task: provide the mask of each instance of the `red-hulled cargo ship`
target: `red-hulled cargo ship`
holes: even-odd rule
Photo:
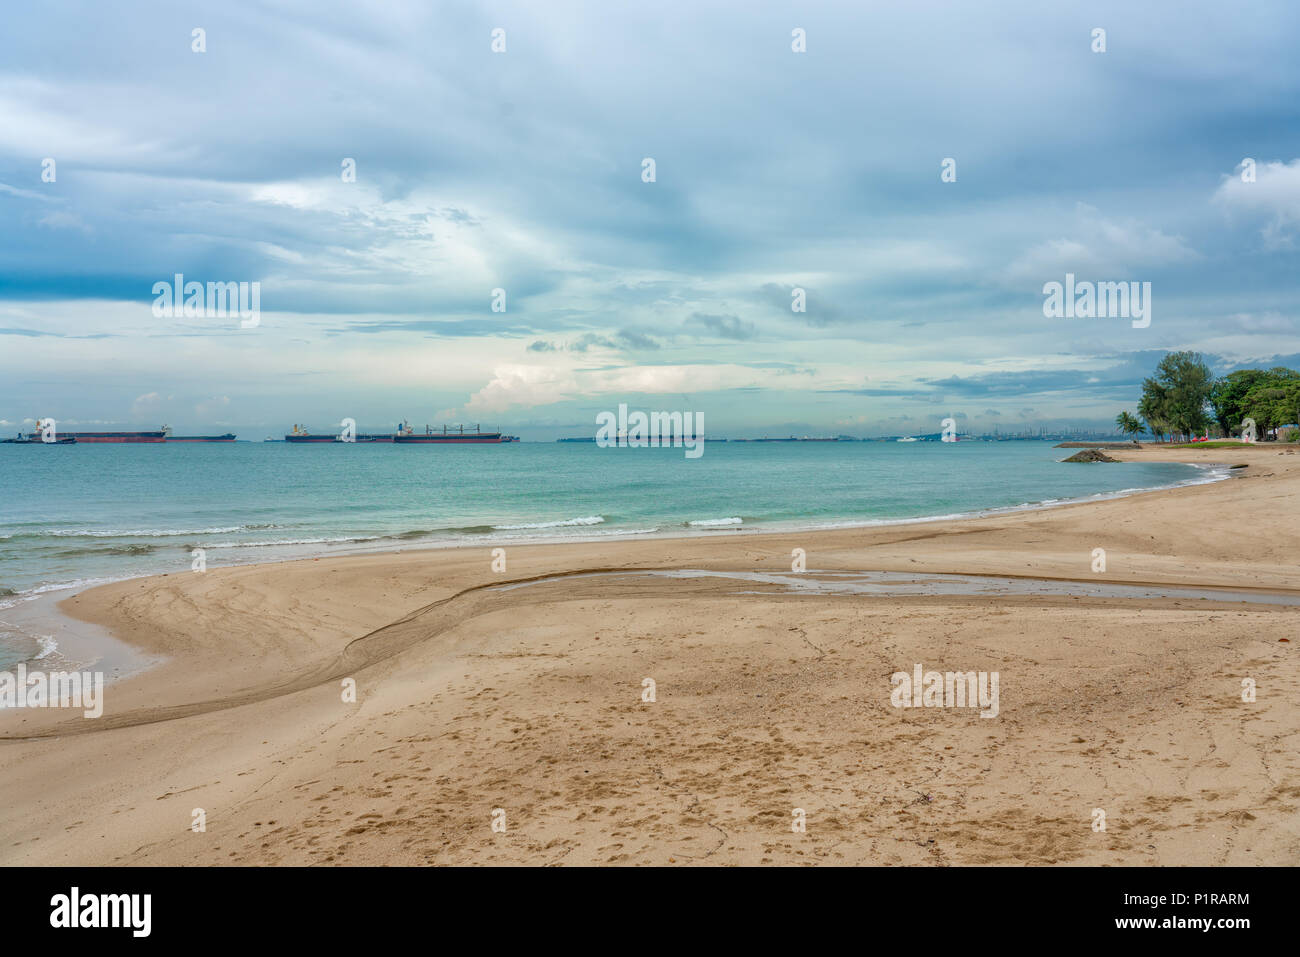
[[[69,432],[65,429],[61,429],[54,419],[37,419],[36,430],[28,437],[43,442],[46,426],[56,443],[66,438],[74,440],[68,445],[75,445],[82,442],[164,442],[172,430],[165,425],[156,432]]]
[[[46,424],[52,424],[55,439],[73,438],[76,444],[85,443],[163,443],[171,430],[165,424],[159,431],[116,431],[94,432],[67,431],[59,428],[52,422],[47,423],[47,420],[37,420],[37,432],[32,433],[32,438],[40,440]]]
[[[162,443],[166,441],[166,432],[62,432],[56,433],[61,437],[71,437],[76,439],[78,443]]]

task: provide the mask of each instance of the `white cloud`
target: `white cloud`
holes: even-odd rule
[[[195,413],[203,417],[207,417],[228,407],[231,401],[228,396],[223,395],[210,398],[206,400],[199,402],[194,408]]]
[[[0,127],[0,152],[30,156],[35,149],[38,157],[74,157],[83,164],[94,165],[181,157],[181,150],[163,150],[156,136],[135,135],[116,124],[112,116],[105,117],[102,103],[106,99],[128,104],[143,94],[139,89],[113,84],[107,81],[49,83],[27,76],[0,76],[0,114],[7,119]],[[39,175],[39,167],[35,167],[34,178]]]
[[[597,370],[571,369],[532,365],[515,365],[497,368],[491,381],[471,397],[464,408],[469,412],[499,412],[512,407],[545,405],[569,399],[640,394],[666,394],[685,395],[728,389],[774,385],[791,388],[789,371],[782,370],[755,369],[737,365],[702,365],[627,366]],[[795,373],[809,382],[815,377],[810,371]]]
[[[50,201],[50,197],[33,191],[17,188],[0,182],[0,193],[4,193],[23,198],[46,202]]]
[[[153,414],[160,408],[162,401],[162,397],[156,392],[151,392],[136,397],[132,404],[132,415],[138,417]]]
[[[1288,164],[1276,161],[1256,164],[1255,182],[1243,182],[1239,165],[1238,172],[1224,177],[1213,197],[1213,201],[1224,209],[1230,217],[1243,217],[1263,221],[1261,232],[1267,245],[1272,248],[1293,247],[1300,224],[1300,157]]]
[[[1261,314],[1249,313],[1236,313],[1226,317],[1228,321],[1236,326],[1240,331],[1250,333],[1270,333],[1294,335],[1300,330],[1300,318],[1284,316],[1279,313],[1270,311]]]
[[[38,224],[53,229],[73,229],[78,230],[88,235],[94,230],[76,214],[68,211],[55,211],[45,215],[38,220]]]
[[[1038,243],[1012,262],[1004,274],[1007,280],[1019,283],[1028,280],[1037,282],[1055,278],[1068,271],[1078,274],[1083,278],[1132,278],[1134,270],[1188,261],[1199,257],[1180,237],[1170,235],[1132,219],[1121,221],[1106,219],[1093,207],[1081,203],[1076,206],[1073,235]]]

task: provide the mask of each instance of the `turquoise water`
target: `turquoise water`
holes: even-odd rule
[[[0,662],[33,652],[32,638],[4,633],[4,609],[49,589],[153,573],[190,571],[193,548],[205,549],[207,567],[390,548],[656,535],[731,535],[743,530],[818,527],[953,515],[1052,502],[1208,479],[1208,471],[1180,464],[1060,465],[1068,451],[1036,443],[709,443],[702,458],[686,460],[682,449],[601,449],[592,444],[528,443],[448,447],[283,444],[0,446]]]

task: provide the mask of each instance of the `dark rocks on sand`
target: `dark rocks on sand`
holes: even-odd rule
[[[1082,462],[1086,463],[1099,462],[1112,463],[1120,461],[1107,455],[1103,451],[1096,449],[1084,449],[1069,457],[1063,460],[1065,462]]]

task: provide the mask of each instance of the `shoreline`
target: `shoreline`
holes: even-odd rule
[[[304,561],[327,560],[366,555],[393,555],[414,552],[503,547],[586,545],[608,542],[682,540],[691,541],[727,533],[750,535],[788,535],[828,531],[880,528],[963,521],[1067,507],[1208,484],[1231,479],[1234,465],[1224,462],[1176,462],[1200,469],[1204,476],[1157,486],[1129,488],[1062,499],[1049,499],[942,514],[876,519],[781,520],[760,526],[702,523],[691,533],[692,522],[646,530],[611,530],[606,532],[572,536],[502,537],[473,541],[459,540],[413,541],[408,545],[396,544],[398,537],[394,536],[337,543],[345,547],[335,551],[212,565],[211,569],[278,565]],[[48,593],[72,592],[58,600],[59,604],[97,587],[184,573],[152,571],[118,578],[99,578],[88,581],[48,582],[12,594],[15,609]],[[372,548],[370,542],[385,542]]]
[[[0,861],[16,863],[703,863],[1295,863],[1300,860],[1299,720],[1290,704],[1300,686],[1291,644],[1300,606],[1195,595],[1195,590],[1294,597],[1300,459],[1245,449],[1233,478],[975,518],[824,530],[507,546],[505,569],[493,569],[491,547],[414,549],[236,566],[102,584],[61,600],[63,614],[107,628],[157,664],[110,683],[103,719],[79,720],[46,709],[0,715],[0,800],[15,811],[0,827]],[[1002,672],[1004,701],[996,721],[890,707],[888,675],[914,664]],[[840,586],[865,569],[923,585],[927,575],[982,576],[977,593],[849,594]],[[1222,450],[1166,450],[1161,460],[1224,466]],[[1005,591],[996,579],[1088,585],[1087,590]],[[510,808],[513,838],[494,838],[486,822],[493,807]],[[1087,826],[1095,806],[1112,809],[1113,834],[1099,841]],[[804,595],[782,583],[797,576],[830,579],[835,588]],[[809,833],[791,843],[789,806],[809,808]],[[639,696],[645,675],[658,681],[660,704],[646,706]],[[208,809],[209,833],[187,831],[193,807]],[[1240,676],[1259,681],[1258,704],[1242,704]],[[1111,586],[1148,586],[1154,594],[1119,598]],[[1105,548],[1107,571],[1091,571],[1095,548]],[[340,682],[355,681],[356,702],[340,697]],[[791,570],[801,550],[809,572]]]
[[[992,508],[969,513],[783,529],[719,527],[713,531],[730,535],[701,532],[689,536],[680,534],[590,537],[446,544],[431,546],[422,544],[374,550],[362,548],[350,552],[208,567],[208,574],[226,570],[275,569],[355,560],[433,559],[442,553],[475,552],[493,548],[574,550],[586,546],[614,546],[640,543],[687,547],[709,542],[744,541],[908,529],[912,526],[949,525],[945,532],[961,535],[964,526],[997,518],[1045,514],[1210,486],[1243,476],[1248,470],[1223,461],[1186,461],[1192,456],[1182,456],[1174,461],[1201,469],[1210,476],[1156,487],[1098,493],[1081,498]],[[40,621],[43,626],[76,635],[76,646],[103,657],[116,656],[134,665],[107,682],[141,675],[169,658],[136,646],[111,619],[101,615],[93,593],[137,582],[144,587],[170,577],[184,578],[184,573],[155,573],[89,585],[45,602],[47,618]],[[1089,582],[1085,577],[1031,575],[1001,570],[994,572],[969,572],[957,574],[984,575],[1034,581]],[[1212,582],[1124,579],[1123,584],[1150,586],[1221,587]],[[1256,586],[1238,583],[1231,590],[1285,592],[1291,590],[1280,586]],[[89,618],[76,607],[85,596],[96,609]],[[4,732],[4,711],[0,709],[0,732]],[[955,573],[931,567],[932,574]],[[1167,449],[1167,453],[1202,451]],[[1134,461],[1120,453],[1120,462]],[[1147,451],[1146,447],[1128,453]]]
[[[56,591],[45,593],[0,612],[8,623],[27,634],[51,638],[56,642],[51,649],[24,662],[30,670],[34,665],[47,671],[66,670],[84,671],[93,670],[106,671],[105,681],[109,682],[137,674],[157,664],[161,660],[142,653],[127,641],[117,637],[106,624],[78,619],[63,612],[62,603],[84,592],[111,582],[87,585],[69,596]]]
[[[209,569],[273,567],[302,562],[328,561],[363,556],[376,557],[498,547],[572,546],[639,541],[670,541],[691,542],[724,536],[711,534],[728,532],[740,536],[777,536],[976,521],[1001,516],[1046,511],[1207,485],[1232,479],[1233,464],[1223,462],[1179,462],[1202,470],[1203,476],[1160,486],[1095,493],[1081,497],[1001,506],[944,515],[799,525],[789,528],[721,526],[685,536],[676,530],[662,534],[610,533],[605,535],[528,539],[494,539],[489,542],[414,543],[406,547],[362,548],[327,554],[218,565]],[[93,581],[86,584],[43,584],[34,591],[16,593],[17,604],[5,610],[26,633],[55,632],[59,647],[56,660],[61,660],[63,669],[84,670],[107,661],[106,685],[141,673],[166,660],[166,656],[146,654],[133,646],[127,638],[119,637],[110,624],[75,616],[70,608],[84,594],[106,586],[165,577],[178,573],[155,572],[118,579]],[[1083,579],[1045,579],[1040,576],[1008,574],[1003,577],[1031,580],[1087,581]],[[29,669],[44,660],[43,656],[24,661]],[[1168,583],[1132,581],[1128,584],[1155,586]],[[0,730],[3,730],[4,709],[0,709]]]

